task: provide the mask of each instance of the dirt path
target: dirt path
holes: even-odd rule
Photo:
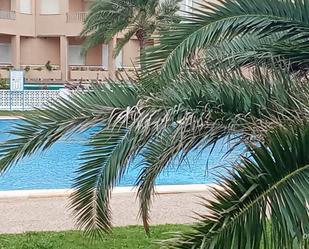
[[[30,231],[56,231],[71,230],[75,228],[74,223],[74,219],[68,209],[68,197],[32,197],[20,198],[0,198],[0,233],[20,233]],[[200,213],[205,213],[205,209],[200,205],[198,196],[209,197],[209,191],[201,192],[179,193],[164,193],[157,196],[153,204],[152,213],[152,224],[176,224],[191,223],[195,220],[192,218],[194,210]],[[123,226],[141,224],[137,217],[138,213],[138,204],[134,193],[118,193],[113,195],[112,201],[113,221],[116,226]]]

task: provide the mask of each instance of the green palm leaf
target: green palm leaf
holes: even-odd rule
[[[82,158],[83,163],[78,171],[78,175],[73,186],[75,192],[72,197],[72,207],[77,218],[79,226],[92,234],[96,231],[108,230],[112,227],[111,222],[109,202],[111,195],[111,191],[121,178],[124,173],[129,162],[142,146],[141,145],[147,142],[147,138],[122,128],[104,128],[102,131],[92,137],[88,145],[89,149],[83,153]]]
[[[275,34],[264,38],[260,38],[253,35],[247,35],[235,38],[229,41],[224,41],[218,44],[208,47],[198,59],[197,63],[212,70],[219,67],[224,68],[238,68],[243,66],[252,67],[257,64],[267,66],[273,66],[275,61],[279,67],[282,67],[286,61],[289,61],[289,68],[295,71],[308,68],[308,51],[307,44],[301,44],[305,41],[289,42],[288,40],[284,41],[280,41],[281,35]]]
[[[260,249],[262,244],[265,248],[279,249],[286,248],[305,248],[306,241],[302,237],[309,232],[309,215],[307,204],[309,197],[308,191],[309,185],[309,154],[307,153],[309,141],[309,126],[293,127],[268,133],[267,143],[256,146],[250,146],[250,157],[244,157],[229,176],[223,179],[218,189],[213,189],[214,201],[204,200],[208,213],[202,216],[200,221],[191,232],[183,234],[169,242],[168,248],[204,248],[245,248]],[[268,234],[267,223],[271,225],[270,234]],[[162,243],[166,245],[167,241]]]
[[[284,33],[280,40],[283,41],[287,39],[290,41],[295,40],[308,40],[308,34],[309,23],[308,19],[309,13],[308,1],[304,0],[292,1],[294,0],[270,0],[251,1],[245,0],[219,0],[217,4],[204,2],[193,9],[193,13],[182,22],[171,26],[168,32],[163,31],[160,37],[160,45],[150,50],[147,58],[148,70],[162,70],[164,76],[175,76],[182,70],[188,57],[197,52],[201,49],[211,47],[224,41],[228,41],[247,35],[254,35],[261,38],[271,36],[276,33]]]
[[[52,103],[48,109],[38,110],[38,115],[27,116],[22,120],[23,122],[17,125],[10,133],[17,137],[2,144],[0,153],[2,156],[0,166],[0,171],[4,172],[8,167],[21,159],[34,153],[41,149],[47,149],[58,140],[62,137],[73,132],[81,132],[99,124],[106,122],[115,108],[123,109],[130,105],[134,105],[137,101],[138,92],[136,88],[131,85],[121,84],[108,84],[102,85],[87,93],[78,93],[72,96],[68,99],[62,98],[57,101]]]
[[[146,41],[156,32],[169,23],[178,21],[176,14],[178,10],[178,6],[179,0],[166,0],[162,2],[158,0],[106,0],[96,0],[92,5],[89,13],[85,21],[81,35],[86,38],[83,48],[84,53],[90,48],[103,43],[107,43],[123,31],[125,33],[124,38],[120,40],[115,51],[115,57],[127,42],[132,38],[136,36],[140,43],[142,51],[146,43]]]
[[[260,72],[248,79],[236,73],[231,75],[220,71],[217,75],[210,75],[202,71],[182,75],[157,94],[128,83],[115,83],[105,84],[85,93],[79,93],[51,104],[49,108],[39,111],[37,116],[27,117],[10,132],[16,137],[0,145],[0,171],[4,172],[19,160],[42,149],[47,149],[59,139],[76,132],[81,132],[95,126],[99,130],[89,138],[88,148],[82,155],[82,161],[74,186],[76,191],[72,197],[72,207],[81,227],[89,231],[107,231],[111,228],[110,197],[112,189],[120,181],[129,161],[134,159],[137,154],[142,154],[145,158],[143,168],[137,181],[138,193],[141,204],[140,212],[145,223],[145,228],[148,229],[149,209],[154,191],[154,185],[158,176],[176,156],[184,156],[194,149],[201,149],[214,144],[220,139],[227,136],[232,141],[236,137],[240,140],[261,139],[270,127],[303,122],[308,119],[309,86],[296,81],[281,73],[264,76]],[[152,80],[162,81],[160,77]]]

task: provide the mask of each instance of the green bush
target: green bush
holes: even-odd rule
[[[9,89],[9,83],[8,79],[6,79],[0,78],[0,89]]]
[[[45,63],[45,66],[48,71],[52,71],[53,69],[53,68],[50,61],[47,61],[46,65]]]

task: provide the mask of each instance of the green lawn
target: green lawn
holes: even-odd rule
[[[152,227],[151,237],[149,239],[145,234],[143,228],[135,226],[122,228],[115,228],[112,234],[105,237],[103,240],[91,241],[81,233],[75,231],[55,233],[56,232],[40,233],[28,233],[17,235],[0,235],[0,249],[138,249],[142,248],[153,249],[160,247],[153,242],[171,237],[169,233],[179,231],[184,231],[189,229],[189,227],[184,225],[165,225],[163,226],[156,226]]]

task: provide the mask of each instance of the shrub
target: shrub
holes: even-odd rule
[[[9,80],[8,79],[0,78],[0,89],[9,89]]]

